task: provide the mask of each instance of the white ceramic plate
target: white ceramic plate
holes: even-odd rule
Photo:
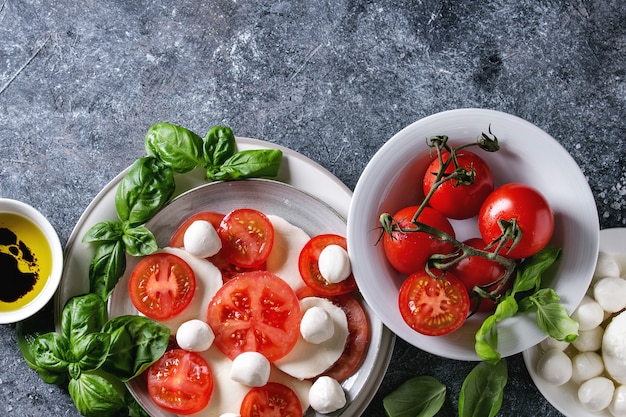
[[[544,397],[559,411],[568,417],[612,417],[612,414],[607,410],[595,413],[588,411],[582,407],[577,398],[578,385],[573,382],[569,382],[561,386],[556,386],[546,381],[537,374],[535,370],[537,361],[541,353],[539,346],[534,346],[523,352],[523,357],[529,373],[535,384]],[[600,230],[600,241],[599,250],[612,255],[618,262],[622,271],[626,271],[626,228],[613,228]]]
[[[318,164],[292,150],[254,139],[238,138],[239,150],[250,149],[277,148],[283,150],[283,160],[279,174],[276,179],[289,185],[284,187],[272,181],[257,181],[262,184],[272,184],[272,191],[264,195],[249,188],[256,181],[213,184],[219,187],[230,187],[229,192],[216,194],[215,205],[211,199],[207,199],[206,204],[216,209],[242,202],[247,192],[254,192],[250,201],[260,208],[271,207],[273,212],[285,217],[309,232],[325,229],[320,215],[329,216],[329,228],[345,227],[343,220],[347,214],[351,197],[351,191],[335,177]],[[58,320],[62,307],[70,297],[88,292],[88,268],[94,253],[92,247],[80,241],[88,229],[97,222],[107,220],[117,220],[114,201],[116,187],[126,170],[109,183],[97,196],[80,218],[70,237],[66,249],[66,260],[63,276],[55,302],[55,316]],[[366,305],[372,329],[369,349],[360,370],[344,383],[344,387],[350,394],[350,404],[338,416],[354,416],[363,412],[380,385],[393,351],[394,336]],[[169,218],[167,214],[172,210],[193,211],[182,194],[197,187],[207,187],[201,171],[194,172],[177,176],[177,195],[180,202],[164,208],[155,218]],[[310,216],[314,220],[310,230],[301,220]],[[161,243],[169,231],[154,231]],[[149,411],[155,416],[168,415],[155,408]],[[116,309],[127,307],[111,302]],[[144,404],[147,408],[152,404]],[[341,229],[335,233],[342,233]]]
[[[563,252],[553,276],[545,280],[544,284],[556,290],[567,310],[571,313],[581,300],[592,277],[597,255],[599,226],[597,210],[594,199],[586,179],[573,159],[561,145],[545,132],[532,124],[517,117],[497,111],[478,109],[461,109],[443,112],[422,119],[401,130],[382,146],[367,165],[356,186],[348,218],[348,246],[355,276],[364,298],[386,325],[398,336],[418,348],[443,357],[462,360],[478,360],[474,347],[474,335],[485,317],[484,313],[473,316],[458,330],[446,336],[430,337],[419,334],[406,325],[397,307],[397,297],[403,278],[387,263],[382,246],[375,246],[380,233],[378,220],[381,213],[387,212],[393,214],[403,207],[421,202],[423,197],[421,182],[430,158],[425,139],[435,135],[448,135],[451,145],[473,141],[490,127],[499,140],[502,149],[495,153],[487,153],[475,148],[490,166],[495,176],[496,186],[509,182],[523,182],[535,187],[547,198],[555,213],[555,231],[549,246],[563,248]],[[518,353],[538,343],[546,337],[536,326],[534,314],[524,314],[499,322],[499,352],[505,357]],[[475,220],[452,222],[459,240],[479,236]]]

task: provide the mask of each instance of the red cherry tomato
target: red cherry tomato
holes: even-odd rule
[[[221,253],[228,262],[243,268],[252,268],[257,267],[266,261],[273,247],[274,231],[271,221],[260,211],[248,208],[242,208],[231,211],[224,217],[217,231],[222,241],[222,246]]]
[[[489,244],[498,238],[501,234],[501,229],[498,223],[500,220],[509,221],[515,219],[522,232],[522,237],[518,244],[511,250],[506,249],[512,244],[512,240],[508,240],[504,249],[500,251],[500,255],[515,259],[522,259],[533,255],[545,247],[549,242],[552,236],[554,228],[554,214],[549,204],[543,195],[537,190],[529,185],[518,183],[508,183],[494,190],[483,203],[478,216],[478,225],[481,236],[485,243]]]
[[[447,254],[452,252],[455,248],[453,244],[443,242],[424,232],[406,232],[394,231],[391,237],[387,232],[383,237],[383,245],[386,257],[393,267],[398,271],[404,274],[409,275],[415,272],[423,271],[427,261],[432,254]],[[455,233],[451,224],[442,214],[429,207],[425,207],[417,220],[430,226],[445,232],[455,238]],[[419,206],[409,206],[398,211],[393,217],[402,227],[408,228],[412,226],[411,221]]]
[[[303,415],[302,406],[295,392],[288,387],[282,384],[274,382],[270,382],[261,387],[254,387],[247,393],[242,402],[240,409],[241,417],[299,417]]]
[[[503,265],[480,256],[470,256],[461,260],[447,270],[461,280],[470,295],[472,310],[478,301],[476,297],[471,297],[472,290],[475,286],[486,287],[487,291],[494,290],[498,284],[490,285],[501,279],[507,270]],[[467,245],[477,249],[484,250],[486,245],[481,238],[471,238],[463,242]],[[490,299],[481,299],[478,307],[478,311],[492,311],[495,307],[495,303]]]
[[[450,219],[466,219],[477,215],[484,200],[494,190],[494,178],[491,170],[487,163],[479,156],[462,148],[456,155],[459,167],[468,172],[475,171],[475,176],[472,184],[459,184],[456,179],[449,180],[438,186],[429,201],[429,205]],[[425,196],[429,193],[433,186],[441,165],[438,157],[430,163],[423,180],[423,189]],[[454,163],[450,163],[445,170],[446,175],[453,173],[457,168]],[[442,157],[445,164],[448,160],[450,155],[447,151]]]
[[[157,320],[165,320],[180,314],[190,303],[193,298],[196,287],[196,281],[194,273],[190,266],[182,259],[176,255],[165,253],[157,253],[147,256],[140,261],[131,273],[128,286],[129,295],[132,303],[141,313],[150,318]]]
[[[347,249],[346,239],[341,236],[333,234],[322,234],[314,237],[307,242],[301,251],[298,264],[300,273],[306,285],[311,288],[318,294],[324,296],[334,296],[349,293],[357,288],[356,282],[352,274],[346,279],[337,283],[331,283],[326,280],[320,272],[318,263],[321,252],[326,247],[333,244],[341,247]]]
[[[237,275],[223,285],[218,291],[209,304],[207,314],[207,321],[215,334],[215,345],[231,360],[244,351],[256,351],[261,353],[272,362],[285,356],[297,342],[299,335],[299,326],[302,315],[299,302],[293,289],[279,277],[267,271],[253,271]]]
[[[444,278],[436,279],[423,272],[418,272],[409,276],[401,286],[398,299],[400,313],[407,324],[416,331],[424,335],[437,336],[448,334],[459,328],[465,323],[469,310],[469,296],[462,282],[448,272]]]
[[[205,359],[197,353],[178,349],[168,351],[147,370],[147,387],[149,395],[155,404],[169,412],[181,415],[187,415],[199,412],[208,405],[213,391],[213,378],[211,370]]]

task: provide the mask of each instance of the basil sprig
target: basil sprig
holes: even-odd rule
[[[233,180],[257,177],[273,177],[277,175],[282,161],[282,152],[277,149],[263,149],[238,151],[234,134],[230,128],[221,125],[211,128],[204,139],[189,129],[162,121],[152,126],[145,135],[144,142],[147,155],[135,161],[121,180],[116,191],[115,206],[119,221],[103,221],[92,226],[83,237],[83,242],[96,244],[95,253],[89,268],[90,291],[107,300],[126,268],[126,254],[133,256],[145,256],[156,251],[158,246],[155,237],[143,224],[153,216],[170,201],[176,189],[175,174],[188,172],[197,168],[204,169],[206,180]]]
[[[417,376],[406,381],[397,389],[383,399],[383,406],[388,417],[434,417],[444,404],[446,393],[446,386],[442,384],[436,379],[430,376]]]

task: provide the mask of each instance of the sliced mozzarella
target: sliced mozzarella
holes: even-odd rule
[[[330,283],[338,283],[343,281],[351,275],[351,265],[347,251],[341,246],[332,244],[325,247],[321,252],[319,256],[318,263],[320,274]]]
[[[325,342],[318,344],[313,344],[305,341],[301,336],[292,351],[283,358],[275,362],[276,366],[287,374],[299,379],[305,379],[312,378],[322,373],[337,361],[343,352],[348,335],[347,319],[343,310],[326,299],[317,297],[309,297],[301,300],[301,309],[304,313],[309,309],[315,306],[322,308],[328,312],[332,318],[334,329],[333,336]]]
[[[162,249],[162,252],[170,253],[178,256],[184,260],[193,270],[196,280],[196,288],[193,299],[188,307],[176,317],[160,322],[170,328],[172,334],[175,334],[179,326],[183,323],[189,320],[205,317],[207,306],[217,291],[223,285],[221,273],[212,263],[205,259],[195,257],[191,255],[183,249],[167,247]]]
[[[602,358],[597,352],[582,352],[575,355],[572,359],[572,365],[573,371],[571,380],[577,383],[581,383],[587,380],[601,375],[604,370],[604,367]]]
[[[600,326],[590,330],[579,331],[579,337],[571,344],[580,352],[588,352],[597,351],[601,348],[604,329]]]
[[[545,352],[538,360],[536,366],[536,371],[542,378],[551,383],[558,386],[564,384],[570,380],[573,371],[571,359],[563,351],[556,349],[552,349]]]
[[[604,319],[604,311],[600,305],[592,298],[586,295],[572,314],[571,318],[579,323],[579,330],[590,330],[600,325]]]
[[[253,351],[240,353],[233,361],[231,372],[231,379],[244,385],[252,387],[257,387],[265,385],[268,381],[270,374],[271,366],[267,358],[260,353]]]
[[[623,384],[626,383],[626,312],[623,312],[614,317],[605,329],[602,341],[602,354],[606,370],[611,377],[616,381]]]
[[[626,307],[626,280],[619,277],[606,277],[597,281],[593,287],[593,296],[596,301],[606,312],[613,313],[620,311]]]
[[[192,319],[181,324],[176,332],[176,339],[177,343],[181,348],[189,351],[200,352],[204,351],[210,348],[215,338],[213,331],[207,323],[198,319]]]
[[[347,401],[345,393],[342,387],[337,380],[328,376],[320,376],[313,384],[309,392],[309,398],[311,406],[314,410],[320,413],[325,414],[331,413],[344,407]]]
[[[238,413],[225,413],[221,415],[219,416],[221,417],[240,417],[242,416]]]
[[[310,236],[300,228],[291,224],[281,217],[274,215],[267,215],[271,222],[274,228],[274,241],[272,250],[266,263],[266,269],[271,272],[277,275],[287,282],[296,292],[305,286],[305,284],[300,275],[298,267],[298,259],[301,251],[305,244],[310,240]]]
[[[186,230],[184,236],[184,247],[187,252],[196,257],[203,258],[210,257],[218,253],[222,246],[221,240],[214,226],[209,222],[205,220],[196,220]]]
[[[615,388],[613,382],[606,377],[598,376],[599,377],[592,378],[582,383],[578,390],[578,398],[583,407],[588,410],[594,412],[600,411],[608,407],[612,400]]]

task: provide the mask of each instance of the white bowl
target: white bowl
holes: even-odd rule
[[[463,360],[479,360],[474,349],[475,333],[486,316],[485,313],[473,315],[459,330],[445,336],[425,336],[414,331],[403,321],[397,306],[398,291],[403,279],[387,262],[381,245],[375,245],[379,235],[379,215],[385,212],[393,214],[404,206],[420,203],[423,198],[421,182],[430,158],[426,139],[435,135],[448,135],[451,145],[473,141],[491,126],[492,133],[498,137],[501,148],[497,153],[487,153],[475,148],[490,166],[494,174],[496,186],[510,182],[522,182],[535,187],[546,197],[555,213],[555,230],[549,246],[562,248],[562,254],[554,273],[545,280],[544,285],[555,289],[567,311],[571,313],[583,297],[592,277],[599,245],[599,225],[597,209],[587,181],[575,162],[565,149],[543,130],[515,116],[492,110],[478,109],[460,109],[439,113],[417,121],[397,133],[380,148],[365,168],[356,186],[349,211],[347,235],[349,253],[358,286],[366,301],[388,327],[401,338],[420,349],[447,358]],[[543,340],[547,336],[536,327],[534,314],[522,314],[498,323],[499,342],[498,351],[505,357],[521,352]],[[475,222],[471,220],[452,221],[458,240],[479,236]]]
[[[53,296],[60,282],[63,266],[63,251],[58,236],[49,221],[37,210],[28,204],[12,199],[0,198],[0,226],[2,238],[0,242],[0,252],[3,258],[3,269],[2,274],[6,277],[0,289],[4,293],[0,301],[0,324],[14,323],[27,318],[39,311],[48,303]],[[14,286],[9,290],[9,286],[19,282],[19,286]]]

